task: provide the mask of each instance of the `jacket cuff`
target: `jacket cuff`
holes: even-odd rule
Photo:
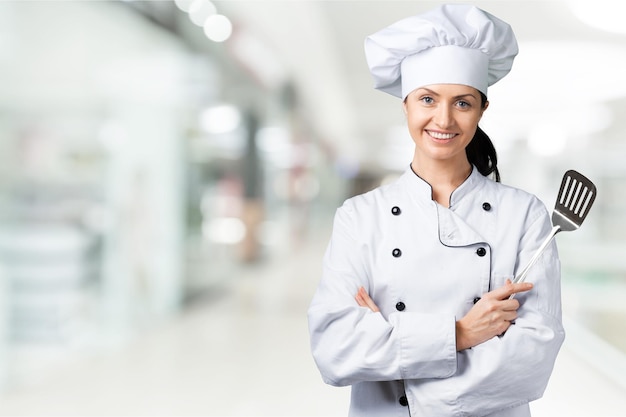
[[[400,350],[400,368],[403,379],[440,378],[446,378],[455,374],[457,367],[456,334],[456,321],[455,316],[440,314],[404,313],[394,313],[389,316],[389,320],[393,323],[395,330],[399,332]]]

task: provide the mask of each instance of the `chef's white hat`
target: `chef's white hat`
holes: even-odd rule
[[[451,4],[441,6],[429,12],[401,20],[365,39],[366,58],[375,83],[375,88],[404,99],[411,91],[423,86],[435,84],[461,84],[471,86],[487,95],[487,88],[509,73],[514,59],[518,52],[518,48],[515,36],[511,28],[507,23],[480,9],[471,5]]]

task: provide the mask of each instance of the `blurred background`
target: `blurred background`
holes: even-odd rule
[[[350,389],[324,386],[309,354],[306,309],[321,273],[321,258],[330,234],[334,210],[346,199],[400,175],[413,157],[399,100],[374,90],[363,54],[363,38],[395,21],[431,8],[441,2],[413,1],[232,1],[180,0],[172,1],[0,1],[0,365],[0,415],[155,415],[346,416]],[[498,149],[503,182],[537,193],[551,211],[563,173],[571,167],[587,175],[598,186],[598,200],[580,231],[557,236],[562,258],[564,315],[568,336],[545,397],[532,405],[535,416],[626,416],[626,163],[626,25],[626,2],[587,1],[478,1],[472,2],[513,25],[521,49],[511,74],[490,89],[490,106],[482,124]]]

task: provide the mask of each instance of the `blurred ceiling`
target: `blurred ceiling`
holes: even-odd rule
[[[213,1],[219,12],[228,16],[234,23],[234,35],[222,45],[267,84],[289,80],[294,85],[304,113],[321,138],[334,146],[340,157],[356,160],[363,165],[380,166],[381,156],[405,136],[404,117],[398,99],[373,89],[363,52],[363,42],[366,36],[400,19],[432,8],[443,2],[425,1],[351,0],[298,1],[245,0]],[[582,12],[587,17],[597,17],[607,26],[613,16],[626,16],[626,2],[537,1],[479,1],[471,2],[511,24],[520,44],[520,52],[510,75],[489,89],[490,107],[483,120],[486,130],[506,147],[508,143],[533,137],[536,143],[553,143],[545,149],[546,153],[559,151],[559,142],[567,138],[589,135],[612,128],[623,132],[626,128],[617,113],[626,95],[626,36],[588,25],[574,14],[576,5],[592,5],[592,9]],[[262,53],[253,53],[241,44],[250,40],[262,47]]]

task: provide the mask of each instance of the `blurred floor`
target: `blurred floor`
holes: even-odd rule
[[[244,267],[227,282],[194,301],[186,312],[163,326],[145,333],[122,349],[75,360],[63,368],[26,385],[16,386],[0,399],[0,415],[66,415],[95,416],[99,415],[154,416],[162,415],[255,416],[346,416],[350,389],[324,386],[310,356],[306,323],[306,309],[321,271],[320,261],[328,234],[319,232],[305,243],[291,245],[258,265]],[[566,341],[545,397],[532,405],[534,416],[626,416],[626,389],[594,368],[580,356],[580,350],[568,346],[581,338],[578,332]]]

